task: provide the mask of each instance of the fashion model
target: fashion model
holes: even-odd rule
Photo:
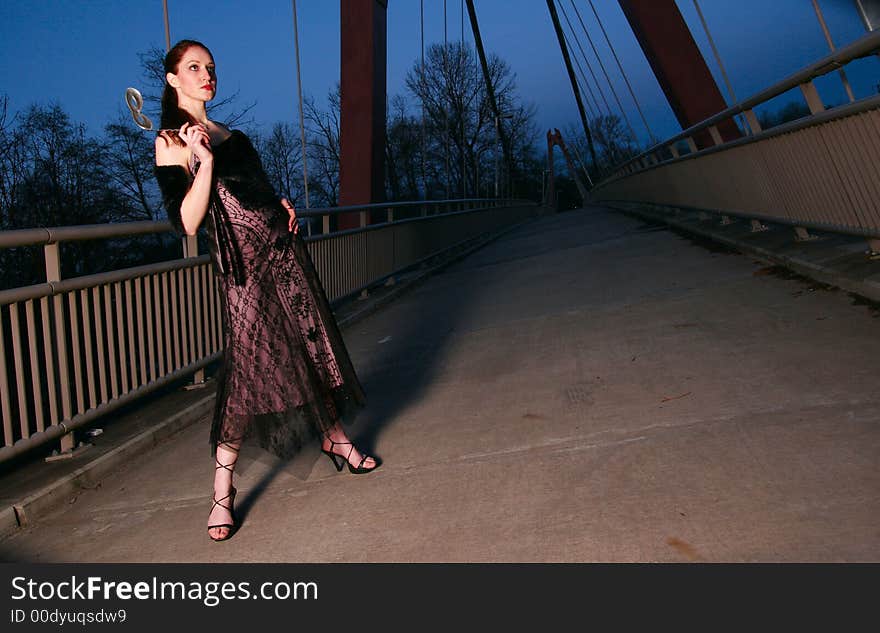
[[[169,50],[164,61],[165,79],[160,130],[156,140],[156,175],[170,222],[178,234],[195,235],[203,220],[209,237],[211,258],[222,304],[224,355],[217,377],[217,394],[210,439],[215,466],[213,502],[208,520],[208,536],[218,542],[229,538],[236,532],[233,475],[242,440],[255,436],[263,447],[282,457],[291,457],[309,437],[318,436],[323,451],[340,471],[345,466],[356,475],[373,471],[380,462],[358,451],[344,432],[341,420],[365,404],[365,397],[308,252],[298,232],[295,209],[289,201],[276,195],[263,169],[257,152],[245,134],[208,119],[206,105],[217,93],[217,76],[213,57],[206,45],[185,39]]]

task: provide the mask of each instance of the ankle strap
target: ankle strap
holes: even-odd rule
[[[220,469],[224,469],[232,473],[235,465],[237,462],[237,458],[233,461],[227,464],[219,463],[218,454],[215,450],[215,464],[216,462],[215,470]],[[225,449],[235,453],[237,455],[241,449],[225,442],[219,442],[217,448],[223,446]]]

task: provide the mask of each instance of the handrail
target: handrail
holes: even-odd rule
[[[169,221],[138,221],[114,223],[85,225],[31,228],[0,231],[0,248],[10,248],[50,244],[56,242],[101,239],[170,232],[172,227]],[[516,201],[493,198],[473,198],[469,199],[436,200],[378,203],[340,207],[314,208],[307,210],[303,209],[297,210],[297,217],[319,217],[344,213],[382,209],[391,209],[415,207],[430,205],[438,206],[456,204],[471,204],[483,202],[492,202],[500,204],[508,204]]]
[[[389,203],[373,203],[358,205],[339,206],[335,207],[314,208],[307,210],[304,209],[296,211],[298,216],[307,217],[313,217],[372,210],[381,210],[391,208],[398,208],[421,207],[433,205],[438,206],[446,204],[478,203],[483,202],[497,202],[502,203],[511,201],[506,199],[494,198],[466,198],[464,199],[436,200],[429,200],[409,201]]]
[[[870,110],[880,108],[880,95],[864,98],[852,103],[844,104],[836,108],[784,123],[750,136],[732,140],[720,145],[705,148],[679,157],[675,160],[682,162],[695,159],[778,136],[791,133],[799,130]],[[606,179],[600,184],[607,185],[629,175],[616,173]],[[670,161],[666,160],[646,167],[644,171],[654,169]]]
[[[639,154],[611,168],[609,172],[615,174],[626,167],[651,155],[679,141],[692,136],[722,121],[736,116],[789,90],[835,70],[852,61],[875,53],[880,50],[880,30],[875,30],[798,71],[770,87],[714,115],[651,147]],[[599,186],[609,179],[605,179]]]
[[[22,301],[46,297],[91,287],[95,285],[111,283],[132,279],[148,274],[167,272],[210,262],[210,255],[200,255],[88,275],[79,276],[63,280],[8,289],[0,289],[0,306]],[[119,223],[108,231],[109,225],[90,225],[9,231],[5,233],[26,233],[25,238],[2,240],[4,232],[0,232],[0,248],[9,247],[6,243],[11,242],[16,246],[50,243],[58,241],[86,240],[170,231],[170,223],[166,221]],[[436,218],[487,210],[489,206],[462,210],[450,211],[434,215],[372,224],[365,226],[331,233],[302,237],[305,242],[318,241],[387,228],[389,226],[431,220]],[[532,201],[488,199],[472,199],[467,202],[479,202],[488,200],[499,203],[498,206],[509,206],[523,203],[536,204]],[[411,206],[410,203],[395,203],[399,206]],[[370,207],[375,205],[360,205],[356,208]],[[464,201],[442,201],[450,204]],[[44,243],[47,233],[50,240]],[[378,205],[385,209],[389,205]],[[34,240],[26,236],[37,236]]]

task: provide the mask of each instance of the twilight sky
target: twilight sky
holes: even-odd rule
[[[0,94],[8,95],[14,112],[32,103],[59,100],[74,121],[83,122],[94,135],[122,108],[125,87],[142,85],[138,54],[154,46],[164,48],[162,0],[29,0],[0,2]],[[201,40],[211,48],[217,63],[221,96],[239,88],[244,102],[258,101],[251,115],[258,125],[284,120],[298,124],[292,10],[290,0],[168,0],[172,42],[186,37]],[[829,52],[810,0],[698,0],[738,99],[746,98]],[[475,0],[485,48],[507,60],[515,73],[521,95],[536,106],[539,130],[578,123],[577,110],[544,0]],[[297,0],[304,92],[322,101],[339,78],[339,0]],[[593,0],[655,135],[664,139],[680,130],[616,0]],[[388,96],[405,93],[404,75],[420,57],[419,0],[388,0]],[[635,130],[643,142],[648,136],[587,1],[575,0]],[[449,40],[462,38],[462,0],[424,0],[425,44],[444,41],[444,3]],[[866,34],[852,0],[819,0],[835,44],[840,47]],[[848,71],[857,99],[879,91],[880,61],[873,57],[858,61]],[[676,0],[723,93],[728,96],[692,0]],[[817,84],[826,102],[840,103],[845,97],[836,73]],[[593,55],[568,0],[556,1],[566,9],[588,54]],[[589,57],[612,106],[616,107],[594,57]],[[799,96],[790,92],[769,105],[774,110]],[[472,41],[465,11],[464,38]]]

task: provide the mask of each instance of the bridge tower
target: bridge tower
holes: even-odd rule
[[[386,92],[387,0],[340,0],[341,30],[341,64],[340,179],[339,206],[366,204],[384,201],[384,169]],[[337,230],[360,227],[360,213],[339,215]]]

